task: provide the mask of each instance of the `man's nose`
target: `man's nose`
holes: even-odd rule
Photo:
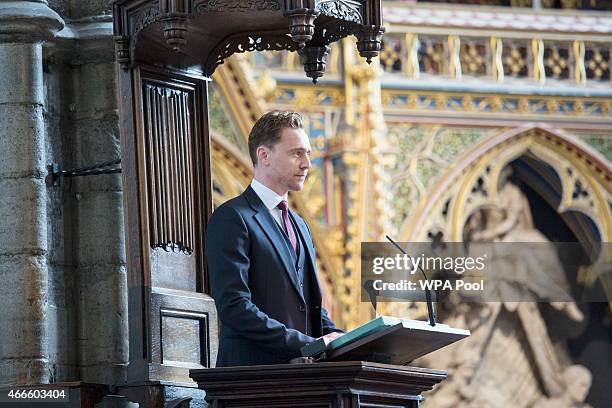
[[[308,156],[309,155],[304,155],[305,160],[302,161],[302,168],[308,169],[312,167],[310,159]]]

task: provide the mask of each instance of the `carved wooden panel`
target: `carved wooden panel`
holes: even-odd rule
[[[181,252],[190,255],[194,248],[193,169],[193,136],[190,112],[193,102],[189,91],[167,87],[160,84],[145,82],[143,86],[144,110],[146,114],[145,127],[145,154],[149,219],[149,241],[152,248],[160,248],[166,251]]]
[[[150,261],[151,281],[153,286],[180,290],[197,291],[197,282],[196,275],[197,269],[195,256],[182,253],[167,252],[161,249],[150,250]]]
[[[187,382],[191,381],[188,376],[188,369],[212,367],[216,361],[218,344],[218,323],[213,299],[206,295],[197,293],[189,294],[187,292],[160,288],[154,288],[150,295],[151,303],[151,340],[150,371],[152,379],[164,379],[168,381]]]
[[[208,289],[204,261],[204,231],[212,206],[206,88],[206,79],[200,76],[148,66],[141,66],[133,70],[134,131],[125,132],[135,143],[126,150],[126,167],[131,162],[135,168],[136,188],[129,178],[126,191],[128,204],[137,201],[137,209],[128,205],[128,219],[133,220],[136,212],[139,223],[130,223],[127,240],[130,256],[130,313],[142,317],[132,321],[130,341],[131,352],[131,361],[139,361],[132,370],[139,379],[189,382],[188,372],[190,368],[209,367],[216,357],[217,322],[214,302],[206,293]]]
[[[161,355],[161,364],[205,366],[209,366],[208,347],[206,337],[208,322],[208,316],[205,314],[189,312],[180,312],[171,310],[161,309],[161,332],[162,336]]]
[[[316,3],[315,10],[324,15],[337,18],[343,20],[361,24],[363,20],[361,8],[362,6],[362,2],[357,0],[322,0]]]
[[[418,408],[424,392],[430,391],[435,385],[446,378],[445,371],[358,361],[348,362],[327,362],[274,365],[224,367],[215,369],[199,369],[191,370],[190,375],[206,393],[206,398],[210,405],[217,408],[279,408],[283,407],[334,408]]]
[[[206,135],[206,106],[203,97],[206,91],[206,81],[194,78],[141,69],[139,81],[139,115],[138,160],[141,219],[141,242],[143,254],[143,268],[151,286],[206,293],[206,282],[204,268],[203,233],[210,207],[210,177],[208,167],[208,139]]]

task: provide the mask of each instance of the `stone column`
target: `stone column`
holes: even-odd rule
[[[85,177],[74,181],[73,188],[77,194],[76,213],[79,229],[74,231],[76,269],[79,294],[78,315],[78,341],[80,373],[83,381],[103,383],[119,383],[126,380],[126,369],[128,362],[127,279],[121,174]],[[74,129],[72,142],[77,167],[84,166],[121,158],[120,142],[118,125],[114,55],[114,46],[109,22],[108,36],[98,44],[98,52],[88,56],[81,52],[79,64],[74,66],[72,73],[75,83],[75,108],[72,114]],[[93,39],[88,46],[96,49]]]
[[[129,358],[128,349],[127,282],[121,174],[89,176],[62,180],[63,213],[70,226],[64,230],[70,253],[69,266],[63,269],[61,260],[51,264],[52,272],[74,274],[74,290],[66,300],[66,310],[74,311],[74,339],[68,339],[76,351],[75,360],[79,375],[78,380],[93,383],[118,384],[126,381]],[[55,86],[56,92],[49,103],[57,109],[54,117],[58,130],[49,135],[57,144],[66,146],[56,160],[65,168],[77,168],[121,158],[120,151],[113,38],[111,10],[111,0],[71,2],[66,14],[67,28],[57,35],[53,46],[48,49],[49,63],[44,67],[48,90]]]
[[[54,35],[64,24],[60,16],[49,8],[46,1],[0,1],[0,290],[0,384],[36,383],[49,381],[51,374],[49,363],[47,326],[48,304],[47,231],[45,176],[46,172],[45,146],[46,134],[43,115],[44,97],[42,62],[42,42]]]

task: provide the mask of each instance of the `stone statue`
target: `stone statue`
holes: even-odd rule
[[[566,368],[563,373],[564,386],[564,391],[560,396],[553,398],[543,398],[537,401],[532,408],[591,408],[591,406],[583,402],[588,394],[592,381],[591,373],[585,368],[579,365],[573,365]]]
[[[445,324],[470,329],[472,337],[423,358],[419,363],[448,367],[449,379],[438,386],[434,393],[427,397],[424,406],[486,408],[505,406],[530,408],[567,407],[588,407],[583,402],[590,387],[590,372],[581,366],[564,367],[570,359],[564,349],[553,344],[535,299],[548,299],[551,306],[575,322],[585,318],[574,302],[556,302],[568,295],[569,285],[555,249],[548,239],[534,226],[528,200],[519,187],[510,181],[511,169],[507,167],[499,178],[499,207],[480,209],[466,222],[465,241],[494,242],[537,242],[544,248],[533,257],[521,256],[507,246],[495,246],[503,252],[493,260],[505,279],[500,285],[500,296],[506,294],[510,300],[520,299],[533,301],[511,301],[476,303],[467,302],[463,294],[452,293],[443,311]],[[505,293],[504,289],[521,293]],[[547,252],[547,242],[551,246]]]
[[[507,166],[501,173],[498,193],[500,208],[487,208],[480,210],[482,215],[474,218],[485,221],[484,228],[471,232],[472,241],[511,243],[539,243],[533,247],[522,245],[499,247],[506,254],[498,254],[507,261],[504,265],[496,265],[499,273],[496,277],[507,281],[509,284],[500,289],[500,297],[519,300],[529,300],[522,294],[512,294],[507,292],[517,290],[517,282],[523,289],[532,292],[534,300],[550,300],[549,304],[554,308],[565,313],[574,321],[582,321],[584,316],[574,302],[559,300],[570,298],[570,288],[565,275],[563,267],[557,256],[555,247],[534,225],[528,200],[519,187],[510,181],[512,170]],[[506,307],[513,309],[517,305],[506,301]],[[474,228],[474,222],[469,226]]]

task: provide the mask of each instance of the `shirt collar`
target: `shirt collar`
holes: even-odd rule
[[[257,180],[253,179],[251,183],[251,186],[255,192],[262,201],[268,210],[276,208],[279,203],[284,200],[287,201],[288,195],[281,196]]]

